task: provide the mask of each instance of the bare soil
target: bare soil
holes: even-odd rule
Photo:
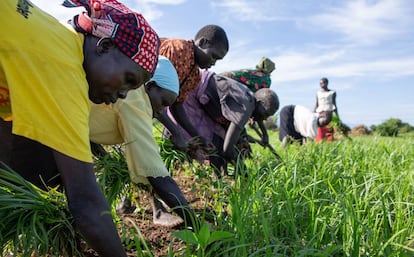
[[[118,214],[123,221],[124,227],[119,228],[121,236],[125,238],[125,231],[132,228],[138,228],[150,252],[146,251],[138,253],[136,247],[129,248],[127,244],[126,247],[128,256],[167,256],[170,247],[174,253],[180,253],[184,251],[185,243],[174,237],[171,233],[183,228],[170,228],[157,225],[153,223],[153,215],[149,195],[145,190],[139,190],[136,200],[139,204],[133,214]],[[173,177],[179,185],[189,203],[197,213],[201,213],[206,210],[207,203],[211,200],[214,189],[203,187],[203,183],[212,183],[208,178],[201,179],[197,176],[192,176],[186,175],[182,172],[176,172]],[[92,250],[88,248],[85,251],[87,257],[94,257],[99,256]],[[146,248],[142,243],[140,248]],[[130,237],[132,238],[137,237],[132,235]]]

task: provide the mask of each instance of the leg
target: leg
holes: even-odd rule
[[[289,141],[289,136],[285,136],[284,138],[283,136],[282,142],[282,146],[283,150],[285,150],[287,146],[288,145],[290,140]]]

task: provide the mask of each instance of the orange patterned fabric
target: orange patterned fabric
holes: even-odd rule
[[[167,39],[163,38],[165,39],[161,39],[161,45],[159,50],[159,54],[164,56],[170,60],[176,69],[179,78],[180,86],[179,95],[176,102],[184,102],[187,98],[189,94],[193,89],[197,87],[199,83],[201,78],[200,74],[199,67],[195,62],[194,49],[194,40],[171,39]]]

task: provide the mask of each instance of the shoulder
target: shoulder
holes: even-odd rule
[[[160,49],[167,48],[187,48],[191,47],[191,49],[194,45],[194,44],[193,40],[178,39],[170,38],[165,38],[161,39]]]

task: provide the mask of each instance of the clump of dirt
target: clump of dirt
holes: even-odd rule
[[[368,135],[370,132],[368,128],[364,125],[359,125],[353,128],[352,129],[350,133],[351,135],[355,136]]]

